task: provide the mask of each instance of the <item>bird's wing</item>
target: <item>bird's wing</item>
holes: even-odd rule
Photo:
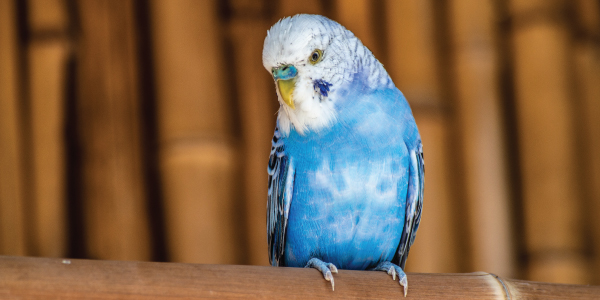
[[[419,142],[417,149],[410,149],[409,179],[406,203],[406,211],[404,227],[398,249],[394,261],[404,270],[406,261],[410,248],[414,242],[420,221],[423,204],[424,178],[424,172],[425,172],[422,146]]]
[[[272,266],[279,266],[284,253],[286,230],[293,189],[295,173],[292,160],[285,152],[285,147],[278,128],[276,128],[273,138],[268,167],[268,181],[267,224],[267,231],[269,250],[269,259]]]

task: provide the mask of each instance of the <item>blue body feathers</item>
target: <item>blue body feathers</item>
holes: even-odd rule
[[[343,99],[337,103],[338,116],[337,121],[332,127],[303,136],[292,130],[287,138],[277,134],[273,145],[279,145],[279,151],[273,152],[272,162],[277,156],[284,158],[279,165],[280,182],[276,183],[283,199],[290,180],[294,183],[288,187],[288,202],[281,207],[285,210],[288,206],[287,224],[280,235],[285,238],[285,245],[279,245],[282,257],[271,261],[283,266],[304,267],[309,259],[315,257],[344,269],[369,269],[384,261],[391,261],[397,254],[404,228],[410,172],[410,150],[420,147],[420,137],[410,109],[402,93],[395,88],[371,90],[360,86],[359,80],[345,92]]]
[[[313,267],[323,272],[324,278],[333,284],[332,272],[336,272],[335,268],[363,270],[378,270],[398,275],[400,284],[407,288],[406,276],[402,270],[419,226],[423,201],[424,173],[423,153],[420,136],[410,108],[402,93],[396,88],[383,67],[352,33],[333,21],[320,16],[300,15],[283,19],[269,31],[263,52],[263,64],[273,75],[281,105],[271,150],[268,169],[269,183],[267,210],[267,229],[270,263],[275,266]],[[294,76],[284,76],[290,69],[294,70]]]

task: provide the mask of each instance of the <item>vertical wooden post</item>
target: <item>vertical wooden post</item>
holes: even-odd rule
[[[233,56],[233,78],[235,78],[237,102],[239,106],[241,131],[243,142],[241,149],[240,161],[243,168],[243,197],[245,201],[246,215],[245,233],[248,238],[247,257],[250,263],[256,265],[268,265],[268,257],[265,220],[267,195],[267,176],[266,172],[272,136],[275,126],[276,113],[279,106],[270,74],[264,68],[262,64],[262,54],[263,42],[270,25],[266,21],[265,15],[266,5],[262,2],[252,2],[252,5],[231,1],[232,18],[229,24],[229,30],[230,44]]]
[[[231,89],[236,71],[223,68],[223,31],[218,17],[217,1],[173,0],[154,0],[150,2],[154,45],[154,60],[156,68],[156,83],[160,146],[159,154],[164,187],[168,250],[171,260],[181,262],[212,263],[239,263],[238,251],[242,251],[236,232],[245,230],[239,221],[240,209],[235,197],[240,191],[237,173],[240,168],[235,147],[237,143],[233,135],[234,113],[227,96]]]
[[[453,206],[450,185],[449,147],[450,139],[448,127],[450,121],[441,95],[440,78],[440,68],[436,59],[436,46],[434,32],[434,2],[421,0],[401,1],[390,0],[385,2],[388,45],[388,64],[386,68],[397,86],[404,94],[411,105],[423,142],[426,168],[425,181],[425,196],[422,220],[416,241],[410,253],[407,265],[408,271],[431,272],[448,272],[457,271],[459,264],[457,253],[458,246],[455,232],[456,216],[451,215]]]
[[[380,49],[377,39],[384,36],[376,33],[376,23],[380,21],[375,18],[374,6],[376,5],[375,1],[363,0],[335,0],[335,20],[351,31],[360,39],[362,43],[370,49],[380,61],[382,58],[382,49]]]
[[[455,104],[461,141],[461,160],[464,172],[465,196],[468,206],[471,255],[471,265],[474,270],[483,270],[504,276],[514,276],[514,246],[511,234],[511,225],[505,155],[502,125],[502,116],[498,88],[498,64],[497,43],[495,35],[497,21],[495,17],[493,1],[462,0],[449,2],[450,26],[452,42],[453,83],[456,87]]]
[[[49,1],[29,0],[28,7],[30,39],[28,47],[29,111],[31,131],[32,179],[33,198],[29,218],[32,230],[32,255],[51,257],[65,256],[67,249],[66,220],[65,183],[64,115],[64,103],[66,60],[69,51],[66,39],[67,19],[65,1],[57,0]]]
[[[586,186],[586,204],[590,209],[586,211],[591,229],[593,245],[594,270],[600,269],[600,220],[598,216],[600,212],[600,80],[600,45],[598,41],[600,37],[600,2],[591,0],[577,0],[575,7],[577,26],[581,32],[576,39],[574,46],[574,52],[578,95],[582,99],[578,102],[581,106],[578,112],[582,115],[578,120],[581,129],[580,138],[582,142],[580,149],[584,164],[580,164],[583,170],[583,181]],[[592,271],[593,283],[600,284],[600,274]]]
[[[81,25],[77,57],[77,114],[82,153],[83,195],[88,252],[91,257],[105,259],[146,260],[150,258],[149,237],[147,210],[143,185],[143,173],[141,153],[141,111],[140,107],[135,38],[136,34],[133,1],[114,1],[93,0],[77,2]]]
[[[0,0],[0,253],[6,255],[25,255],[24,198],[22,191],[23,186],[21,161],[22,157],[20,149],[22,139],[20,121],[19,101],[23,101],[19,97],[17,54],[17,33],[15,11],[15,0]]]
[[[278,10],[276,14],[277,20],[281,18],[295,15],[300,13],[313,14],[324,14],[324,1],[314,0],[299,1],[293,0],[279,0],[279,3],[277,5]]]
[[[566,6],[565,1],[543,1],[529,2],[513,0],[509,3],[513,22],[515,86],[519,143],[522,166],[526,246],[529,259],[528,279],[568,283],[588,283],[590,273],[583,252],[583,235],[580,184],[577,180],[576,171],[578,151],[575,147],[574,114],[574,103],[571,82],[572,48],[564,13]]]

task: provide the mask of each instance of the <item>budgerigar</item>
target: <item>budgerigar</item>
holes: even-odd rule
[[[270,261],[273,266],[310,267],[318,269],[334,288],[333,274],[339,269],[387,271],[394,279],[397,275],[406,295],[407,281],[404,266],[419,225],[423,203],[424,167],[421,139],[411,110],[403,94],[397,89],[383,66],[354,34],[339,24],[323,16],[302,14],[280,20],[268,31],[263,50],[263,65],[273,76],[280,105],[268,166],[269,180],[267,214],[267,229]]]

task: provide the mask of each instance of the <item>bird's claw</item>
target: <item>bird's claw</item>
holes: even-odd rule
[[[324,275],[325,280],[330,281],[332,288],[333,292],[334,290],[334,285],[335,287],[334,280],[332,273],[331,274],[330,270],[327,270]]]
[[[405,274],[403,278],[399,280],[399,283],[402,287],[403,285],[404,293],[404,297],[408,296],[407,295],[408,286],[407,279],[406,275]]]
[[[396,277],[396,273],[395,268],[390,268],[387,273],[393,277],[393,279],[394,281]]]
[[[317,258],[311,258],[305,267],[306,268],[314,268],[322,272],[324,279],[330,282],[332,287],[333,292],[335,288],[334,279],[332,273],[338,273],[338,269],[337,268],[334,264],[330,263],[326,263]]]
[[[328,266],[332,273],[336,273],[336,274],[338,273],[338,269],[337,268],[333,263],[329,263]]]
[[[397,275],[399,279],[399,284],[404,287],[403,288],[404,295],[406,298],[408,286],[407,281],[407,277],[404,271],[398,266],[388,261],[380,263],[377,267],[376,266],[373,270],[379,271],[383,271],[387,272],[387,274],[392,276],[393,280],[396,280],[396,275]]]

